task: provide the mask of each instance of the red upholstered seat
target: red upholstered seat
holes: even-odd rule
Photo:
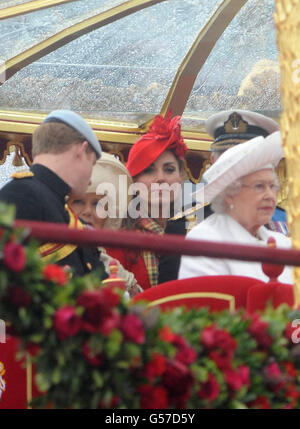
[[[158,305],[163,309],[167,309],[179,306],[186,306],[186,308],[201,307],[207,306],[212,311],[221,311],[225,309],[237,309],[242,307],[246,307],[248,290],[255,284],[266,285],[265,283],[254,278],[238,276],[203,276],[193,278],[171,281],[158,285],[139,294],[133,298],[133,302],[144,300],[152,303],[150,305]]]
[[[18,353],[19,349],[20,340],[15,337],[7,335],[5,343],[0,343],[0,362],[3,362],[5,373],[3,376],[6,384],[6,388],[2,395],[0,402],[0,409],[24,409],[28,408],[27,404],[31,399],[39,394],[38,390],[33,381],[34,369],[31,364],[27,365],[25,361],[17,360],[16,355]]]
[[[292,307],[294,306],[294,295],[293,286],[289,284],[285,284],[277,282],[270,282],[266,284],[256,284],[251,287],[248,292],[247,303],[246,307],[248,312],[253,312],[258,310],[262,310],[266,307],[269,301],[275,309],[276,308],[283,303],[285,303]]]
[[[13,337],[7,336],[6,342],[0,344],[0,361],[3,363],[5,371],[3,378],[6,384],[6,389],[3,393],[0,403],[0,409],[22,409],[27,408],[27,384],[26,369],[24,363],[16,360],[16,353],[18,352],[19,340]]]

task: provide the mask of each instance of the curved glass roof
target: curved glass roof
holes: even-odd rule
[[[2,19],[0,14],[0,31],[2,46],[0,65],[0,82],[1,78],[1,63],[7,64],[6,80],[0,87],[0,111],[45,113],[58,108],[69,108],[99,122],[114,124],[114,121],[142,126],[157,113],[166,111],[170,106],[175,114],[183,114],[183,128],[203,132],[203,122],[210,114],[220,110],[238,108],[258,111],[277,118],[281,109],[280,96],[280,75],[273,18],[275,0],[110,0],[49,0],[50,8],[42,0],[30,1],[7,0],[0,3],[0,12],[13,5],[16,9],[32,5],[41,9],[15,14],[10,18]],[[223,22],[230,13],[230,8],[235,11],[225,24],[215,18],[223,12]],[[205,32],[209,28],[211,38],[205,39]],[[181,100],[181,107],[176,112],[176,104]],[[180,88],[179,95],[174,96],[175,88]],[[186,84],[188,80],[192,81],[190,87]]]
[[[277,118],[281,110],[280,95],[280,74],[273,17],[276,0],[46,0],[0,0],[0,38],[1,42],[0,65],[0,149],[11,149],[10,144],[30,144],[30,135],[48,111],[59,108],[70,108],[88,118],[98,137],[106,145],[106,150],[125,151],[147,127],[154,115],[172,109],[173,114],[183,114],[182,127],[184,137],[189,149],[186,170],[195,183],[199,181],[208,161],[211,138],[205,131],[203,125],[206,118],[217,111],[236,108],[253,110]],[[1,171],[18,169],[12,151]]]
[[[122,0],[78,0],[75,2],[67,3],[50,8],[39,10],[35,12],[6,19],[0,23],[1,33],[1,59],[6,61],[11,58],[62,30],[67,27],[109,9],[122,3]]]
[[[249,0],[231,22],[218,41],[198,75],[185,110],[185,115],[203,119],[207,118],[213,112],[235,108],[258,111],[277,118],[281,109],[280,94],[280,71],[278,61],[278,55],[273,17],[275,9],[274,0]]]
[[[45,112],[57,108],[70,108],[92,117],[128,120],[138,117],[143,119],[160,111],[179,67],[201,29],[220,5],[222,0],[178,0],[162,2],[144,9],[82,36],[34,62],[21,70],[4,83],[0,89],[1,109]],[[1,21],[0,26],[5,30],[14,23],[17,40],[7,36],[6,59],[42,40],[66,26],[123,2],[108,0],[81,0]]]

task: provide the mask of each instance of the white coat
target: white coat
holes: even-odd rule
[[[194,227],[186,236],[187,239],[193,239],[250,245],[266,245],[267,241],[269,237],[274,237],[276,241],[276,247],[281,248],[291,248],[291,240],[283,234],[269,230],[263,226],[260,227],[257,234],[259,239],[250,234],[246,229],[230,216],[226,214],[219,214],[215,213],[204,220]],[[178,279],[210,275],[234,275],[252,277],[266,282],[270,279],[263,273],[260,262],[236,261],[238,260],[204,257],[182,256]],[[293,283],[292,274],[292,267],[285,266],[283,273],[277,279],[283,283]]]

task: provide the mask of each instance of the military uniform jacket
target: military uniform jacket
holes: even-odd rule
[[[35,164],[30,169],[34,176],[29,177],[15,178],[4,186],[0,191],[0,201],[14,204],[16,207],[16,218],[26,220],[39,221],[69,224],[69,215],[65,208],[66,201],[66,197],[71,190],[68,184],[52,171],[43,165]],[[73,268],[76,274],[81,276],[95,269],[102,268],[104,273],[103,265],[100,261],[97,249],[91,249],[78,247],[70,254],[56,263],[63,266],[68,265]]]

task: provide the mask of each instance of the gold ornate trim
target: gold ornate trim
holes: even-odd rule
[[[205,298],[210,298],[228,301],[229,305],[229,309],[231,313],[235,311],[235,297],[231,295],[222,293],[212,292],[192,292],[190,293],[186,293],[178,294],[161,298],[153,301],[148,304],[150,307],[162,304],[173,301],[181,300],[182,299]]]
[[[85,117],[86,120],[93,129],[99,140],[103,142],[107,142],[129,144],[134,144],[139,137],[145,132],[143,125],[131,122],[107,121],[92,119]],[[0,111],[0,132],[12,133],[32,134],[46,116],[46,115],[35,113],[27,113],[20,111]],[[187,145],[188,149],[198,151],[209,151],[211,140],[209,140],[209,136],[203,132],[200,133],[195,130],[191,131],[187,130],[182,130],[182,134]]]
[[[35,1],[30,1],[23,4],[18,5],[5,8],[0,10],[0,20],[6,19],[20,15],[23,15],[40,10],[51,7],[74,1],[75,0],[33,0]]]
[[[31,166],[32,162],[24,147],[24,144],[18,141],[9,141],[8,143],[7,141],[6,149],[4,150],[2,159],[0,159],[0,165],[4,164],[6,162],[7,156],[8,156],[12,153],[11,150],[12,146],[18,147],[20,149],[22,157],[24,157],[26,161],[27,165]]]
[[[26,394],[27,404],[31,403],[32,399],[32,363],[29,354],[27,354],[26,357]],[[27,409],[31,409],[32,407],[28,405],[27,408]]]

